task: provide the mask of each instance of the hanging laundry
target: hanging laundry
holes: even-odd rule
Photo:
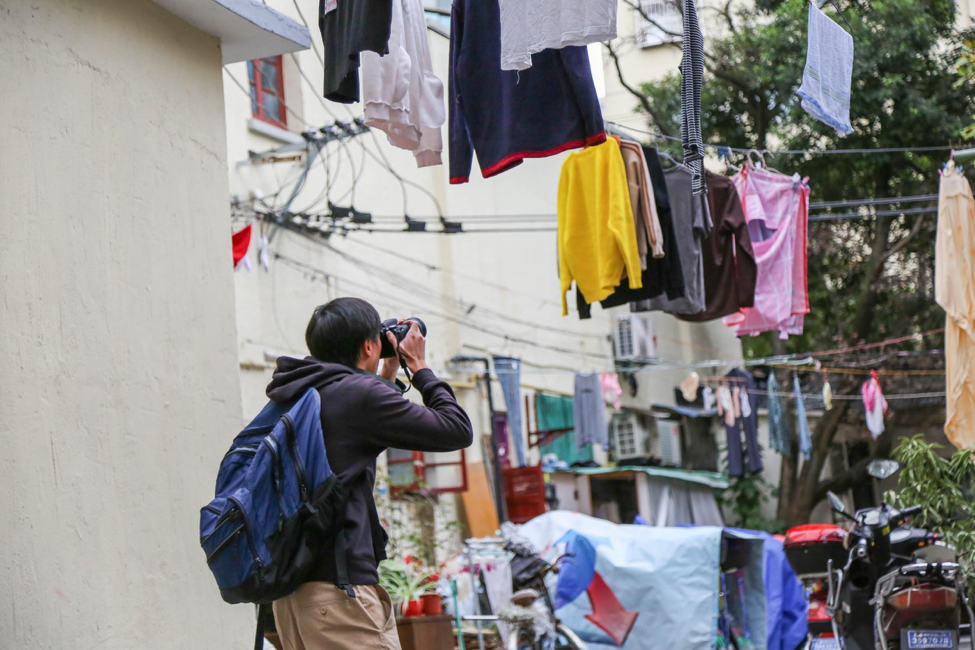
[[[514,445],[518,466],[525,467],[527,461],[522,430],[522,402],[520,390],[520,360],[515,358],[496,356],[493,359],[495,371],[502,389],[507,411],[507,419],[510,438]]]
[[[699,24],[695,0],[683,0],[683,23],[682,60],[679,68],[681,72],[681,135],[683,150],[683,159],[692,172],[691,182],[693,195],[698,196],[706,193],[703,162],[704,152],[701,124],[701,103],[704,66],[703,61],[703,37]]]
[[[625,167],[632,208],[637,225],[638,243],[641,259],[641,269],[646,271],[648,251],[655,259],[664,256],[662,233],[643,149],[640,144],[626,139],[618,139]],[[639,237],[641,225],[645,237]]]
[[[630,286],[628,278],[624,278],[613,294],[599,303],[606,309],[637,301],[646,300],[664,294],[672,301],[684,296],[684,283],[677,237],[675,233],[666,182],[656,149],[642,145],[644,156],[649,174],[653,200],[656,207],[662,240],[663,259],[647,255],[642,261],[647,265],[642,274],[642,286],[637,290]],[[591,318],[591,305],[586,302],[581,293],[577,291],[576,304],[581,320]],[[635,310],[631,304],[631,312]]]
[[[573,413],[575,426],[576,446],[578,451],[589,445],[596,444],[608,449],[608,433],[605,415],[605,407],[602,394],[601,379],[598,373],[580,373],[575,374]]]
[[[935,263],[935,299],[946,312],[945,339],[946,379],[946,395],[947,399],[945,433],[949,440],[959,449],[975,447],[975,202],[969,181],[950,161],[940,182]]]
[[[673,300],[663,294],[649,300],[637,301],[634,311],[660,310],[675,314],[698,314],[706,308],[703,262],[703,244],[707,236],[708,213],[706,197],[692,195],[692,172],[685,166],[679,165],[664,172],[677,239],[684,286],[684,296]]]
[[[796,404],[797,428],[797,434],[799,445],[799,450],[805,459],[809,461],[812,447],[810,431],[799,379],[797,375],[794,375],[794,397]]]
[[[790,437],[785,425],[783,405],[781,401],[780,390],[775,374],[773,372],[768,375],[767,390],[768,395],[767,402],[770,447],[782,455],[791,453]]]
[[[755,391],[755,383],[751,374],[741,368],[734,368],[725,375],[734,383],[739,394],[739,416],[732,425],[725,424],[729,471],[729,476],[741,477],[746,469],[743,455],[747,457],[747,470],[750,475],[763,471],[761,451],[758,440],[758,415],[755,409],[751,409],[748,397],[749,391]],[[744,455],[742,445],[742,433],[744,434]]]
[[[801,86],[797,91],[803,109],[813,117],[833,128],[843,137],[853,132],[850,120],[850,106],[854,49],[852,36],[839,25],[823,13],[814,2],[809,2],[807,34],[807,54]]]
[[[824,377],[824,382],[822,390],[824,405],[826,411],[832,410],[833,407],[832,402],[832,391],[831,386],[828,380]]]
[[[601,112],[592,77],[588,53],[584,46],[541,51],[533,57],[533,67],[522,71],[502,71],[499,64],[501,53],[500,18],[498,0],[454,0],[451,12],[449,94],[450,184],[467,183],[475,151],[483,178],[499,174],[521,163],[526,158],[548,157],[570,149],[598,144],[606,139]]]
[[[501,70],[524,70],[532,67],[532,55],[545,50],[599,43],[615,39],[617,34],[617,3],[613,0],[499,0],[501,37]]]
[[[731,390],[726,386],[720,386],[717,391],[717,401],[718,415],[723,418],[724,422],[727,427],[734,426],[736,418]]]
[[[319,11],[319,25],[324,51],[324,97],[331,101],[348,104],[358,102],[360,97],[358,69],[360,64],[360,53],[370,51],[382,55],[389,54],[388,43],[390,39],[392,16],[392,0],[359,0],[355,2],[331,0],[320,0]]]
[[[740,391],[740,399],[741,413],[743,417],[750,417],[752,413],[751,404],[747,388]]]
[[[887,411],[888,405],[879,382],[879,378],[875,370],[871,370],[871,378],[864,382],[861,387],[861,392],[866,414],[866,425],[875,440],[885,431],[884,415]]]
[[[751,240],[739,195],[733,181],[729,178],[706,171],[705,175],[708,188],[708,201],[714,226],[703,245],[703,268],[706,305],[704,311],[696,314],[677,315],[683,320],[698,322],[714,320],[753,306],[757,271]]]
[[[588,303],[601,300],[612,294],[619,283],[625,266],[632,286],[640,288],[641,276],[635,229],[622,157],[616,140],[611,138],[602,144],[571,154],[563,164],[559,186],[558,203],[558,243],[563,315],[569,314],[565,295],[574,281]]]
[[[232,246],[233,266],[236,269],[241,260],[244,260],[246,265],[246,255],[248,251],[252,233],[252,224],[249,224],[237,232],[232,234]],[[248,264],[247,269],[250,270]]]
[[[492,416],[492,433],[498,448],[499,462],[500,468],[505,469],[511,466],[513,461],[510,451],[511,446],[510,441],[510,432],[507,414],[502,412],[495,412]]]
[[[258,260],[266,272],[270,272],[269,253],[268,254],[269,246],[269,242],[266,235],[262,235],[260,239],[259,246]]]
[[[616,411],[621,410],[621,401],[622,391],[617,373],[603,373],[600,379],[603,398],[604,402],[611,404]]]
[[[446,120],[442,83],[433,73],[428,41],[426,20],[421,0],[392,0],[392,17],[388,53],[384,56],[368,51],[361,54],[363,110],[366,125],[384,131],[390,143],[396,147],[414,152],[418,168],[441,164],[442,140],[441,127]]]
[[[715,403],[716,399],[713,389],[710,387],[705,387],[702,392],[703,410],[709,411],[715,407]]]
[[[757,267],[754,306],[725,317],[724,324],[737,327],[737,336],[756,335],[766,331],[778,331],[781,338],[802,333],[803,317],[809,310],[806,255],[809,188],[807,180],[746,166],[733,180],[741,198]]]
[[[681,383],[679,386],[683,397],[687,402],[696,402],[698,390],[700,385],[700,378],[698,373],[692,371]]]

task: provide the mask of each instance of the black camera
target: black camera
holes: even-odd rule
[[[427,329],[423,321],[417,317],[410,317],[401,323],[396,319],[389,319],[383,322],[381,326],[380,338],[381,344],[381,358],[387,358],[395,356],[396,352],[386,335],[387,332],[392,332],[398,343],[403,341],[410,329],[410,321],[417,322],[421,334],[425,337],[427,333]]]

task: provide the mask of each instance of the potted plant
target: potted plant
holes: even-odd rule
[[[427,580],[423,587],[423,592],[421,595],[421,600],[423,604],[423,613],[427,616],[434,616],[442,614],[442,600],[441,596],[436,590],[439,579],[439,574],[432,574],[427,577]]]
[[[421,598],[424,585],[428,583],[432,574],[424,569],[415,561],[410,563],[399,560],[385,560],[380,563],[379,570],[380,585],[389,593],[391,599],[403,616],[422,616],[424,611],[423,604]]]

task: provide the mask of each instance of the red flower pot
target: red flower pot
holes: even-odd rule
[[[433,593],[429,594],[423,594],[421,598],[423,606],[423,613],[427,616],[434,616],[442,614],[442,599],[440,594]]]
[[[423,609],[423,600],[412,600],[401,604],[402,613],[404,617],[409,617],[422,616],[424,612]]]

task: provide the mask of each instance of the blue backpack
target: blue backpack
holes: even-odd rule
[[[295,402],[283,405],[272,402],[237,436],[221,463],[216,483],[215,498],[201,510],[200,530],[201,544],[223,599],[229,603],[268,603],[295,591],[315,564],[325,543],[334,538],[339,585],[353,596],[347,577],[343,525],[345,521],[346,490],[330,467],[326,455],[320,417],[320,395],[311,387]]]

